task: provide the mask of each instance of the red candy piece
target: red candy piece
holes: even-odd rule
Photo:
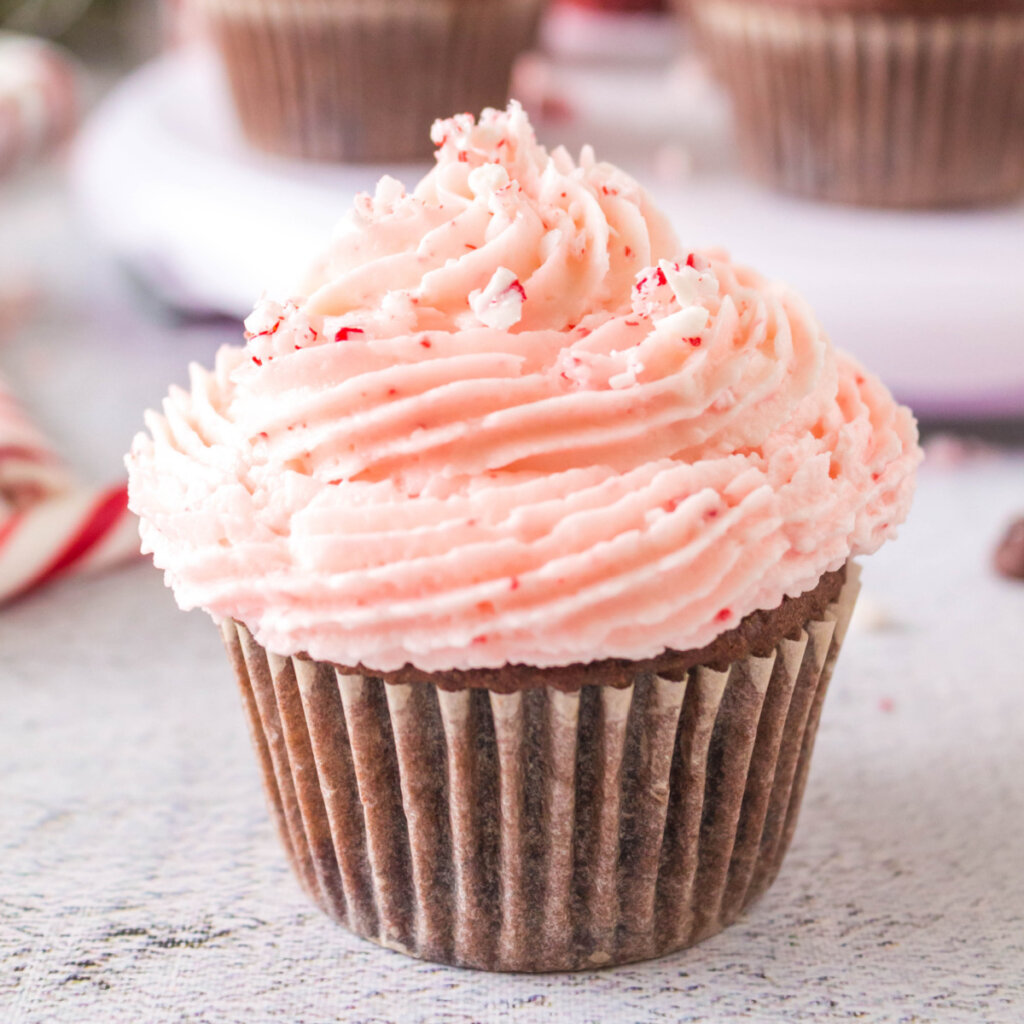
[[[348,340],[354,334],[361,334],[365,333],[363,329],[356,327],[341,327],[335,335],[335,341],[340,342]]]

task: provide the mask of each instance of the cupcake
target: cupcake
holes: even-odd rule
[[[393,161],[429,158],[431,144],[423,126],[453,110],[477,110],[486,105],[504,105],[508,98],[513,61],[534,42],[543,0],[194,0],[221,54],[242,128],[250,142],[261,149],[294,157],[340,161]]]
[[[714,69],[732,97],[740,153],[747,170],[769,184],[798,194],[855,203],[903,207],[985,203],[1009,200],[1024,191],[1024,95],[1019,68],[1024,58],[1024,0],[690,0],[693,22]]]
[[[391,177],[360,197],[295,298],[262,300],[246,323],[246,345],[221,349],[212,372],[193,367],[190,390],[174,390],[129,454],[131,506],[141,517],[143,541],[184,608],[203,607],[219,622],[242,691],[273,812],[299,881],[324,910],[359,935],[422,958],[497,971],[574,969],[653,957],[693,943],[730,923],[772,882],[793,832],[823,698],[857,590],[855,556],[873,551],[906,515],[919,456],[913,419],[868,372],[833,347],[795,294],[716,254],[686,248],[635,181],[585,148],[579,159],[539,146],[523,111],[516,105],[434,124],[438,164],[410,193]]]
[[[564,4],[602,12],[617,14],[650,13],[659,13],[667,10],[668,6],[667,0],[563,0]]]

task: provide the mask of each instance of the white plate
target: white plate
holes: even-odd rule
[[[725,104],[691,60],[675,64],[596,66],[592,63],[534,63],[533,74],[521,79],[524,93],[538,83],[561,117],[538,123],[539,135],[548,142],[593,140],[600,154],[623,164],[655,192],[687,244],[721,246],[769,275],[789,281],[807,297],[836,342],[859,356],[920,412],[938,415],[1008,415],[1024,413],[1024,204],[989,210],[941,212],[879,211],[809,202],[778,195],[744,181],[734,169]],[[75,174],[81,208],[99,238],[168,302],[181,307],[243,316],[263,289],[284,290],[325,243],[356,190],[369,189],[385,171],[412,184],[426,166],[310,165],[255,153],[241,142],[215,62],[206,53],[195,51],[167,57],[124,80],[95,112],[77,147]]]

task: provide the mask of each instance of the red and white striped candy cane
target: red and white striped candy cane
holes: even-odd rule
[[[38,501],[0,520],[0,604],[63,576],[106,568],[138,554],[140,546],[137,521],[128,511],[126,485],[120,484],[110,488],[93,490],[82,488]]]
[[[8,389],[0,382],[0,604],[64,575],[101,569],[139,554],[140,545],[136,519],[128,512],[126,487],[123,482],[108,488],[87,488],[78,484],[41,433],[33,425]]]
[[[138,525],[127,511],[126,487],[123,483],[102,490],[80,486],[39,430],[33,425],[7,387],[0,380],[0,604],[60,576],[102,568],[139,553]],[[0,33],[0,174],[30,160],[69,134],[78,115],[78,88],[73,63],[56,48],[34,39]]]
[[[46,497],[69,491],[74,485],[74,479],[41,433],[28,418],[10,391],[0,380],[0,498],[7,506],[18,509]]]

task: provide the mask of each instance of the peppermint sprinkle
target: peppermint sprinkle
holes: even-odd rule
[[[487,327],[500,330],[507,330],[520,321],[522,314],[522,306],[526,299],[526,291],[514,272],[504,267],[498,267],[485,289],[472,291],[469,296],[469,305],[479,321]]]
[[[353,334],[363,334],[365,333],[363,329],[357,327],[347,326],[343,326],[336,332],[334,340],[337,342],[347,341]]]

